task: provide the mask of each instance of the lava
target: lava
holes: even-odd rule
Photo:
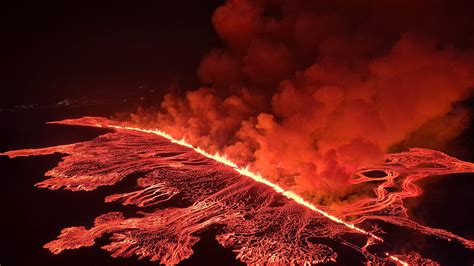
[[[109,127],[120,129],[132,130],[155,134],[164,137],[174,143],[190,148],[199,153],[218,162],[231,167],[239,174],[249,177],[258,182],[266,185],[272,188],[278,193],[280,193],[286,197],[316,212],[317,212],[335,222],[342,224],[351,229],[361,233],[369,235],[375,239],[383,241],[381,238],[373,234],[344,221],[318,208],[305,200],[300,196],[293,192],[284,189],[278,185],[266,179],[259,174],[251,171],[246,167],[240,167],[236,164],[225,157],[217,153],[213,155],[208,153],[200,148],[199,147],[195,147],[185,141],[185,139],[177,140],[165,132],[158,130],[141,129],[136,127],[120,126],[109,125]]]
[[[389,250],[381,255],[370,250],[372,245],[383,245],[382,233],[378,228],[369,226],[366,221],[379,220],[415,230],[421,233],[459,242],[469,249],[474,249],[474,242],[442,229],[427,227],[410,220],[403,204],[403,199],[420,195],[422,191],[414,182],[429,176],[463,172],[474,172],[474,164],[458,160],[438,151],[423,149],[411,149],[407,152],[387,154],[385,163],[364,168],[355,173],[352,184],[360,184],[376,181],[381,183],[374,189],[374,197],[363,198],[340,208],[314,205],[292,191],[287,190],[245,167],[241,167],[219,154],[213,155],[182,140],[174,139],[164,131],[123,126],[116,122],[102,118],[86,117],[78,119],[70,119],[52,123],[109,128],[112,132],[104,134],[90,141],[52,147],[11,151],[0,154],[12,157],[51,154],[57,152],[64,154],[63,161],[45,175],[50,177],[35,185],[42,188],[91,191],[101,186],[111,186],[132,175],[139,175],[135,191],[110,195],[105,198],[105,202],[119,202],[124,205],[134,205],[142,210],[132,217],[125,217],[119,212],[106,213],[96,218],[93,227],[76,226],[63,229],[57,239],[47,243],[44,247],[57,254],[65,250],[94,245],[96,239],[105,236],[110,236],[110,243],[102,247],[116,257],[136,256],[165,264],[176,264],[192,255],[192,247],[199,239],[198,234],[214,225],[222,225],[215,237],[221,245],[234,251],[237,259],[248,264],[313,264],[338,261],[338,254],[334,249],[342,246],[360,255],[362,260],[376,265],[394,262],[404,265],[437,263],[414,252],[398,255],[396,250]],[[382,171],[384,175],[371,178],[363,174],[371,171]],[[338,244],[329,244],[323,239],[334,239]],[[354,238],[364,238],[363,245]],[[357,217],[348,223],[349,217]]]
[[[392,255],[389,255],[387,252],[386,254],[387,256],[394,261],[398,263],[399,263],[404,266],[408,266],[409,265],[408,263],[403,261],[397,257]]]

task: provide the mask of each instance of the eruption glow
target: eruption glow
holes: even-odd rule
[[[203,57],[196,72],[202,87],[184,91],[182,87],[167,93],[158,108],[138,109],[135,113],[117,114],[113,120],[95,117],[86,117],[53,122],[57,124],[107,128],[112,131],[90,141],[37,149],[26,149],[0,153],[12,157],[60,153],[65,155],[60,163],[46,173],[47,178],[35,186],[54,190],[91,191],[101,186],[112,186],[124,179],[138,178],[134,190],[105,196],[106,203],[115,202],[140,208],[134,216],[126,217],[120,212],[105,213],[96,218],[92,227],[75,226],[63,229],[58,238],[43,246],[55,254],[71,249],[93,245],[102,236],[110,236],[110,243],[102,247],[117,257],[137,256],[173,266],[190,257],[201,233],[213,229],[220,245],[233,250],[238,260],[251,265],[305,265],[329,262],[345,263],[345,257],[351,257],[350,265],[364,262],[368,265],[437,265],[423,251],[391,244],[391,232],[381,230],[395,225],[421,236],[454,242],[474,251],[474,241],[440,228],[433,228],[416,223],[409,216],[403,200],[421,195],[422,191],[416,182],[429,176],[468,172],[474,172],[474,165],[430,149],[413,148],[401,153],[386,153],[406,147],[427,147],[438,149],[458,136],[469,120],[469,111],[465,104],[474,91],[474,23],[469,23],[472,9],[455,1],[441,0],[430,3],[423,1],[227,0],[213,12],[212,23],[221,44]]]
[[[277,184],[275,184],[261,176],[260,174],[252,172],[246,167],[240,167],[236,164],[225,157],[217,153],[213,155],[208,153],[199,147],[195,147],[185,141],[185,139],[177,140],[165,132],[158,130],[143,129],[141,128],[125,126],[119,126],[109,125],[109,127],[120,129],[132,130],[149,133],[161,136],[169,140],[174,143],[190,148],[204,156],[231,167],[237,172],[242,175],[249,177],[255,181],[262,183],[272,188],[278,193],[280,193],[286,197],[326,217],[335,222],[342,224],[351,229],[361,233],[369,235],[375,239],[380,241],[384,241],[381,238],[373,234],[344,221],[318,208],[295,193],[284,189]],[[97,126],[102,127],[99,123]]]
[[[213,225],[222,225],[215,237],[221,245],[233,249],[238,259],[248,264],[313,264],[343,260],[345,256],[339,257],[334,248],[343,253],[352,252],[362,255],[361,259],[376,265],[394,262],[403,265],[436,265],[436,263],[415,253],[401,254],[392,248],[385,249],[392,252],[379,254],[371,250],[373,246],[384,246],[380,231],[375,227],[370,230],[361,229],[368,226],[365,221],[383,221],[447,240],[457,240],[467,248],[474,249],[474,242],[444,230],[427,227],[410,220],[403,205],[403,199],[419,195],[422,191],[413,182],[431,175],[474,171],[473,164],[460,161],[436,151],[421,149],[413,149],[407,152],[387,155],[385,164],[362,169],[356,174],[353,184],[381,182],[374,190],[375,198],[363,198],[339,208],[332,208],[314,205],[300,196],[236,164],[221,155],[213,155],[182,140],[176,140],[163,131],[129,127],[103,118],[86,117],[53,123],[109,128],[115,131],[85,142],[40,149],[27,149],[2,153],[11,157],[49,154],[57,152],[68,154],[58,166],[46,173],[50,178],[38,183],[38,187],[53,189],[82,190],[89,191],[101,186],[112,185],[133,174],[138,174],[138,190],[106,197],[106,202],[120,202],[124,205],[134,205],[144,210],[135,217],[126,218],[119,212],[106,213],[96,218],[93,227],[89,229],[81,226],[64,229],[57,239],[44,246],[56,254],[64,250],[94,245],[96,239],[109,234],[111,243],[103,247],[115,257],[136,255],[166,264],[176,264],[193,254],[192,246],[199,240],[198,234]],[[369,177],[363,174],[375,170],[383,172],[385,176]],[[350,223],[345,221],[349,216],[356,217]]]

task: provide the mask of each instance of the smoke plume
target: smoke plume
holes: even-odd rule
[[[229,0],[215,11],[211,21],[223,43],[222,47],[211,50],[203,59],[197,71],[203,87],[180,94],[166,94],[158,111],[140,109],[130,117],[133,123],[163,129],[176,138],[185,137],[187,141],[212,152],[224,153],[233,160],[243,165],[250,164],[252,169],[300,193],[313,193],[319,191],[336,191],[348,186],[352,171],[360,167],[381,161],[389,148],[413,135],[419,136],[417,145],[434,138],[439,142],[457,135],[463,128],[469,113],[455,105],[470,96],[474,86],[474,27],[469,22],[471,8],[446,1],[394,1],[359,1]]]

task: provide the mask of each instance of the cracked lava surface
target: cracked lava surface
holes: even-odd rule
[[[221,156],[211,155],[182,141],[174,140],[161,131],[126,127],[105,118],[84,117],[53,122],[59,124],[110,128],[112,132],[104,134],[92,140],[72,144],[36,149],[26,149],[0,153],[10,157],[43,155],[57,153],[64,154],[63,161],[45,174],[48,178],[35,185],[40,188],[91,191],[101,186],[111,186],[131,175],[139,175],[136,187],[125,193],[108,195],[104,202],[118,202],[124,205],[135,205],[138,210],[133,217],[126,217],[120,212],[105,213],[96,218],[93,227],[76,226],[63,229],[57,239],[44,245],[55,255],[68,249],[75,249],[94,245],[96,239],[104,236],[109,237],[109,243],[102,247],[116,257],[136,256],[165,264],[176,264],[193,255],[193,245],[200,240],[198,234],[214,225],[221,225],[222,229],[216,234],[216,239],[222,246],[233,250],[237,259],[248,264],[304,264],[308,265],[326,262],[338,262],[338,255],[328,238],[363,256],[367,262],[377,265],[394,263],[402,265],[436,265],[436,262],[417,253],[397,254],[390,250],[381,253],[373,252],[370,247],[384,243],[382,231],[366,221],[382,221],[450,241],[458,241],[468,249],[474,249],[474,242],[442,229],[428,227],[411,220],[402,202],[406,198],[419,196],[422,192],[415,182],[428,176],[467,172],[474,172],[474,164],[461,161],[440,152],[426,149],[411,149],[407,152],[387,154],[384,164],[364,168],[354,174],[353,184],[377,182],[373,197],[361,199],[347,204],[342,208],[333,208],[313,205],[294,193],[286,190],[245,168],[239,167]],[[369,177],[363,174],[372,171],[384,172],[381,176]]]

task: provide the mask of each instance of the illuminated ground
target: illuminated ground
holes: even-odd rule
[[[360,176],[353,183],[381,181],[373,198],[359,201],[340,209],[316,211],[283,196],[270,186],[257,182],[248,176],[239,174],[231,167],[157,135],[128,129],[118,129],[113,132],[99,136],[91,141],[40,149],[12,151],[4,154],[11,157],[50,154],[58,152],[66,155],[61,163],[46,174],[51,177],[37,184],[41,188],[91,191],[101,186],[110,186],[132,175],[139,175],[137,187],[125,193],[113,194],[106,197],[105,202],[120,202],[124,205],[133,205],[143,210],[125,218],[120,212],[110,212],[97,217],[93,227],[70,227],[63,230],[57,240],[48,243],[44,246],[54,253],[59,253],[65,250],[94,245],[96,239],[102,236],[110,236],[110,242],[102,247],[111,252],[113,256],[130,256],[135,255],[169,264],[175,264],[191,256],[199,233],[214,225],[222,226],[216,237],[221,245],[234,251],[237,259],[250,264],[272,262],[284,264],[293,263],[313,263],[339,261],[342,255],[335,251],[341,247],[359,255],[359,260],[377,263],[393,263],[399,260],[417,264],[431,262],[430,258],[423,258],[416,252],[406,251],[383,241],[384,233],[372,221],[380,221],[443,239],[458,242],[471,251],[474,247],[474,242],[444,230],[425,227],[410,220],[403,205],[403,199],[419,195],[420,189],[412,183],[427,176],[473,171],[473,164],[460,161],[439,152],[419,149],[404,153],[388,155],[386,164],[372,168],[386,174],[379,178]],[[59,122],[65,124],[107,127],[112,121],[93,118]],[[343,221],[350,216],[360,217],[349,224]]]

